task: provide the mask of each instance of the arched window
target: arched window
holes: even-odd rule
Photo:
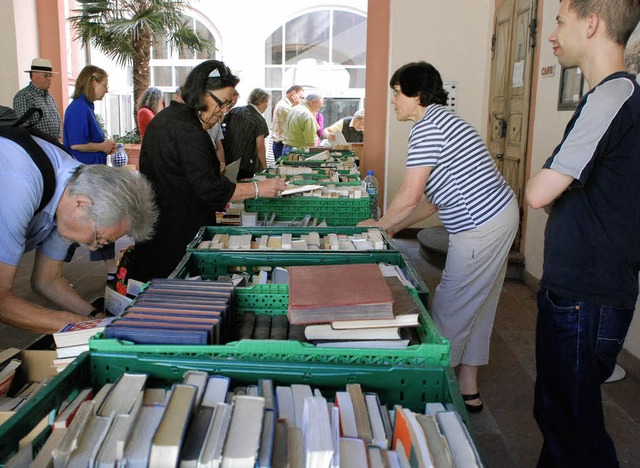
[[[152,48],[150,65],[151,69],[151,85],[168,91],[172,91],[178,86],[182,85],[190,71],[198,64],[207,59],[216,59],[216,49],[209,54],[199,53],[194,53],[186,49],[173,49],[163,36],[155,36]],[[204,22],[194,17],[185,16],[184,19],[191,28],[199,33],[208,40],[215,46],[219,42],[219,38],[214,35],[213,28],[209,28]]]
[[[350,10],[336,8],[309,12],[288,21],[271,34],[265,43],[265,84],[272,94],[271,107],[275,105],[282,97],[283,91],[293,84],[299,84],[305,88],[305,93],[316,92],[325,97],[325,105],[322,110],[326,125],[330,125],[339,118],[352,114],[361,107],[364,98],[366,63],[366,15]],[[269,110],[266,115],[271,116]]]

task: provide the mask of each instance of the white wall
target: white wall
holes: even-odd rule
[[[29,74],[22,71],[30,69],[31,60],[38,55],[38,42],[37,21],[35,0],[11,0],[0,2],[0,29],[6,37],[0,50],[0,61],[3,65],[0,69],[0,104],[11,107],[14,95],[21,88],[27,85],[29,81]],[[35,25],[26,29],[24,25]]]
[[[538,85],[535,103],[535,113],[532,121],[533,129],[532,148],[529,165],[531,177],[536,174],[561,140],[566,125],[573,113],[572,111],[558,111],[557,107],[561,67],[553,53],[548,38],[555,28],[558,3],[554,1],[545,1],[542,16],[542,21],[537,24],[541,25],[540,54],[540,67],[533,72],[538,74]],[[524,253],[526,261],[525,269],[529,274],[538,279],[542,276],[544,233],[547,215],[542,209],[536,210],[528,209],[527,214],[527,223],[525,233],[525,249]],[[555,66],[555,75],[551,77],[540,77],[542,67]]]
[[[390,49],[390,64],[389,77],[398,68],[408,62],[423,60],[435,65],[444,81],[458,81],[458,102],[457,113],[475,127],[481,135],[486,135],[486,118],[488,111],[488,95],[490,72],[490,53],[494,0],[463,0],[453,9],[450,0],[391,0]],[[389,204],[400,187],[404,173],[407,151],[407,138],[413,123],[397,121],[392,107],[389,107],[388,124],[387,170],[385,206]],[[416,227],[438,224],[437,216],[433,216],[425,222],[419,223]]]

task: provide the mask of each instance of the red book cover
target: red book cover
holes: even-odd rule
[[[336,265],[293,266],[289,268],[289,305],[288,314],[290,322],[294,324],[327,323],[335,320],[393,318],[393,296],[377,264],[344,264]]]

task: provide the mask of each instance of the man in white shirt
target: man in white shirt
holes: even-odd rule
[[[304,91],[302,87],[298,85],[293,85],[287,90],[286,94],[276,105],[273,114],[271,129],[271,133],[273,153],[276,160],[282,156],[283,149],[284,125],[288,114],[290,110],[301,102],[304,97]]]

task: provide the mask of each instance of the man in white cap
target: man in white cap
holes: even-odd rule
[[[41,58],[34,58],[31,64],[31,69],[24,71],[30,74],[31,81],[28,86],[22,89],[14,96],[13,105],[17,115],[21,116],[26,113],[28,109],[35,107],[41,109],[43,113],[39,121],[36,113],[31,118],[31,123],[34,123],[36,128],[56,139],[60,139],[61,121],[59,112],[54,99],[48,91],[52,83],[53,75],[58,73],[53,71],[50,60]]]

